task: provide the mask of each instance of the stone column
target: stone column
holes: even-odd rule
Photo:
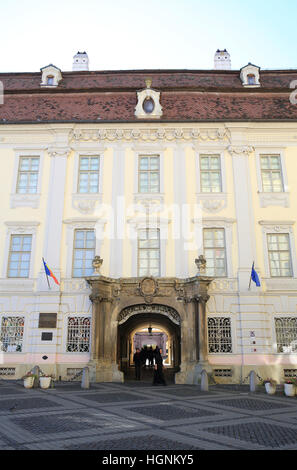
[[[86,279],[92,288],[92,292],[90,296],[93,305],[92,316],[92,336],[91,359],[89,365],[91,372],[92,381],[103,382],[123,382],[123,373],[119,371],[116,359],[117,355],[117,335],[111,320],[115,300],[112,294],[112,283],[109,283],[108,279],[101,276],[94,276]]]

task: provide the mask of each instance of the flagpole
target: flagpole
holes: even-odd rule
[[[45,269],[45,264],[44,267],[45,272],[48,285],[49,289],[51,289],[48,278],[48,276]],[[44,261],[44,257],[43,259],[42,257],[43,263],[46,263]]]
[[[250,276],[249,284],[249,288],[248,288],[250,291],[251,283],[252,271],[254,267],[254,261],[252,267],[252,268]]]

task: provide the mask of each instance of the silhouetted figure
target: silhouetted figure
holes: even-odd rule
[[[133,357],[133,361],[135,365],[135,378],[136,380],[140,380],[141,366],[142,363],[141,358],[141,353],[139,348],[136,348],[136,351]]]
[[[158,349],[156,353],[155,354],[155,363],[154,372],[153,385],[157,385],[159,384],[166,385],[166,382],[164,376],[163,370],[163,366],[162,349]]]
[[[152,367],[153,367],[154,363],[154,352],[152,346],[151,346],[148,351],[149,366]]]

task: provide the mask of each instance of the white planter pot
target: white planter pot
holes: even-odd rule
[[[269,384],[271,383],[266,383],[265,385],[266,393],[270,395],[271,395],[275,394],[276,390],[276,386],[274,385]]]
[[[284,384],[284,391],[286,396],[290,397],[294,397],[295,395],[295,386],[292,384]]]
[[[51,377],[41,377],[39,378],[40,386],[42,389],[46,389],[49,388],[51,381]]]
[[[26,377],[24,380],[24,387],[28,389],[32,388],[34,383],[34,377]]]

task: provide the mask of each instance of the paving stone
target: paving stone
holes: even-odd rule
[[[161,393],[165,393],[172,396],[172,395],[180,397],[188,397],[201,396],[210,395],[210,393],[206,391],[202,391],[195,387],[189,389],[189,388],[176,389],[158,388],[158,389],[154,387],[154,392],[156,391]]]
[[[142,415],[149,416],[158,419],[166,421],[181,419],[188,419],[197,417],[212,416],[218,414],[209,410],[186,407],[179,405],[171,405],[161,404],[154,406],[147,406],[128,408],[130,411],[138,413]]]
[[[225,406],[235,408],[245,409],[255,411],[262,411],[276,409],[287,408],[291,405],[277,402],[273,402],[248,398],[237,398],[239,399],[233,398],[235,399],[213,400],[208,404],[213,404]]]
[[[90,394],[84,393],[81,398],[101,403],[107,403],[131,401],[133,402],[139,400],[145,400],[145,397],[139,395],[139,396],[133,394],[114,392],[110,392],[112,393],[106,393]]]
[[[290,428],[274,424],[258,422],[252,423],[243,423],[236,425],[225,425],[217,427],[204,428],[203,431],[224,436],[226,436],[243,441],[271,448],[278,448],[297,443],[297,430]]]
[[[26,391],[24,390],[26,389],[22,390],[16,387],[5,387],[1,386],[0,389],[0,396],[6,396],[14,394],[22,394]]]
[[[50,414],[39,416],[31,416],[31,417],[11,419],[11,422],[34,434],[45,433],[56,433],[72,431],[88,430],[88,429],[102,426],[103,421],[92,417],[92,415],[85,412],[75,412],[77,413],[65,414]],[[106,422],[105,418],[104,422]]]
[[[10,408],[16,406],[16,411],[20,411],[26,409],[34,409],[52,407],[59,407],[63,405],[43,398],[35,397],[31,397],[24,398],[15,398],[0,400],[0,411],[5,411],[9,412]],[[13,412],[10,413],[13,414]]]
[[[67,445],[62,448],[66,450],[200,450],[199,448],[193,446],[180,443],[180,442],[149,434],[149,435],[137,437],[114,439],[98,441],[69,446]]]

